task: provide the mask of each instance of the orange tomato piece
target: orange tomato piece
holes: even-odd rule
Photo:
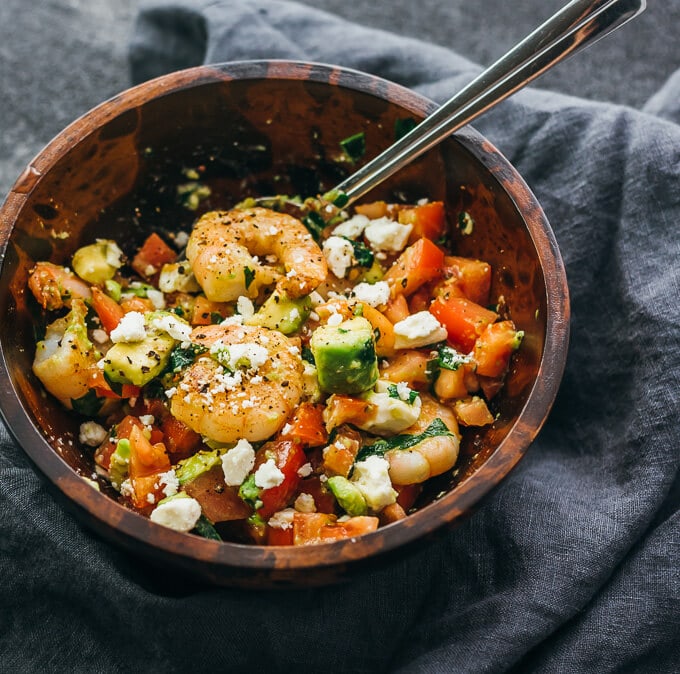
[[[215,322],[212,317],[217,314],[223,318],[227,316],[227,303],[215,302],[208,300],[204,295],[198,295],[195,299],[191,319],[191,325],[209,325]]]
[[[462,297],[447,297],[440,296],[431,303],[429,310],[447,330],[449,340],[461,348],[465,354],[473,349],[476,340],[488,326],[498,318],[498,314]]]
[[[419,205],[401,208],[398,214],[398,221],[403,224],[409,224],[413,226],[409,241],[414,242],[423,237],[427,238],[434,241],[441,239],[446,233],[447,227],[445,210],[443,201],[434,201]]]
[[[148,236],[144,243],[135,256],[132,261],[131,266],[137,273],[146,278],[150,278],[160,271],[164,264],[172,262],[177,258],[177,253],[155,232]]]
[[[312,447],[321,445],[327,442],[328,438],[328,434],[325,427],[322,414],[323,412],[322,407],[308,402],[303,402],[298,408],[291,419],[281,432],[281,437],[298,439],[303,445]]]
[[[518,348],[522,336],[516,329],[514,324],[510,319],[488,325],[476,341],[474,349],[474,358],[477,364],[477,374],[487,377],[499,377],[504,375],[507,371],[512,353]]]
[[[467,299],[481,305],[488,305],[491,283],[491,266],[486,262],[470,258],[454,256],[446,256],[444,260],[444,274],[449,278],[442,284],[444,291],[452,286],[459,288]]]
[[[92,294],[92,305],[100,320],[103,329],[110,334],[118,325],[125,314],[125,310],[112,298],[105,294],[100,288],[93,286],[91,290]]]
[[[371,406],[362,399],[343,394],[333,394],[328,398],[324,415],[326,423],[326,427],[329,432],[342,424],[347,422],[356,424],[364,421]]]
[[[387,357],[393,355],[395,338],[394,331],[394,326],[386,316],[375,308],[367,304],[362,304],[362,316],[370,322],[374,330],[378,330],[378,336],[376,340],[376,354],[380,357]]]
[[[421,238],[404,250],[386,273],[382,279],[390,285],[391,295],[403,294],[407,297],[427,282],[441,277],[443,273],[444,253],[437,245],[427,238]]]
[[[457,400],[453,405],[454,412],[460,424],[466,426],[483,426],[493,423],[494,419],[485,401],[478,396],[473,396],[468,398]]]

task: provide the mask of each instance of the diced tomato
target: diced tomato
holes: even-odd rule
[[[514,323],[510,320],[489,324],[476,341],[474,348],[474,358],[477,364],[477,373],[482,376],[491,377],[499,377],[505,374],[508,368],[511,355],[519,346],[521,335],[516,329]]]
[[[393,355],[395,338],[393,325],[386,316],[375,308],[367,304],[362,304],[362,316],[370,322],[374,332],[377,331],[376,348],[376,354],[380,357],[388,357]]]
[[[381,369],[381,378],[385,378],[395,382],[401,382],[427,384],[429,381],[427,374],[427,367],[431,357],[428,352],[413,350],[401,350],[395,358],[391,359],[387,367]]]
[[[389,211],[388,204],[384,201],[377,201],[365,204],[356,205],[354,209],[357,214],[364,215],[370,219],[376,219],[387,216]]]
[[[136,296],[131,296],[121,300],[120,306],[126,314],[135,311],[141,313],[145,313],[156,309],[150,299]]]
[[[487,263],[476,259],[454,256],[446,256],[444,260],[444,273],[448,278],[442,285],[445,290],[450,289],[451,286],[455,286],[461,290],[465,297],[478,304],[485,306],[489,303],[489,296],[491,284],[491,266]]]
[[[201,444],[201,436],[190,428],[183,422],[169,414],[165,414],[161,421],[160,425],[165,445],[173,463],[190,456],[194,454]]]
[[[447,227],[444,205],[443,201],[434,201],[419,205],[400,209],[398,215],[398,221],[403,224],[409,224],[413,226],[409,241],[414,242],[423,237],[427,238],[434,241],[441,239],[446,233]]]
[[[401,505],[397,503],[392,503],[383,508],[379,514],[380,524],[385,525],[398,521],[407,517],[407,514]]]
[[[377,530],[379,523],[379,518],[370,516],[356,516],[342,522],[338,523],[334,515],[323,513],[302,513],[296,512],[293,517],[293,539],[294,545],[311,545],[324,542],[329,542],[351,538]]]
[[[282,483],[277,486],[263,489],[259,495],[263,505],[257,512],[265,519],[270,517],[276,512],[287,506],[290,499],[297,489],[301,476],[297,473],[307,460],[301,444],[296,440],[281,438],[264,445],[257,453],[255,466],[256,470],[271,457],[274,461],[275,465],[285,475]]]
[[[103,328],[109,334],[117,327],[120,321],[125,314],[124,310],[115,300],[104,293],[99,287],[92,286],[92,305],[100,320]]]
[[[104,375],[103,371],[96,367],[93,367],[88,381],[90,388],[94,389],[97,396],[115,399],[126,399],[135,398],[140,395],[141,389],[139,386],[132,384],[121,384],[119,392],[114,391]]]
[[[286,528],[274,527],[267,525],[266,530],[266,541],[267,545],[275,546],[294,545],[294,529],[292,525]]]
[[[191,319],[191,325],[209,325],[215,322],[214,317],[217,315],[223,318],[227,316],[227,303],[209,301],[204,295],[198,295],[195,299]]]
[[[131,429],[129,435],[130,448],[129,471],[129,477],[133,492],[132,501],[134,506],[141,509],[145,508],[157,502],[164,497],[164,486],[159,478],[160,474],[170,470],[171,465],[163,443],[152,444],[150,440],[146,438],[140,426],[134,425]]]
[[[297,494],[307,493],[314,498],[315,505],[318,512],[333,513],[336,507],[337,501],[335,497],[318,475],[312,475],[301,480],[298,486]]]
[[[157,233],[152,233],[146,240],[133,259],[131,265],[134,270],[143,277],[148,278],[159,272],[163,265],[174,261],[178,255]]]
[[[429,284],[422,286],[411,295],[408,300],[408,304],[409,314],[414,314],[419,312],[428,310],[429,306],[432,301],[433,297],[432,291]]]
[[[351,422],[349,423],[360,424],[365,420],[371,406],[364,400],[343,394],[333,394],[328,399],[326,403],[326,412],[325,414],[326,426],[329,432],[344,423]]]
[[[404,250],[386,273],[383,278],[390,286],[392,295],[402,294],[407,297],[427,282],[441,277],[443,273],[444,253],[437,245],[427,238],[421,238]]]
[[[422,491],[422,484],[413,484],[409,485],[403,485],[393,486],[398,493],[397,498],[397,503],[407,512],[414,505],[416,500]]]
[[[223,467],[218,464],[189,482],[186,482],[183,486],[185,492],[194,498],[200,503],[203,514],[213,523],[244,519],[252,514],[252,508],[242,500],[238,492],[238,487],[225,485]]]
[[[429,310],[447,329],[449,340],[461,348],[464,353],[470,352],[473,348],[476,340],[489,324],[493,323],[498,317],[496,313],[481,306],[465,298],[457,297],[447,297],[440,296],[434,300],[430,306]]]
[[[394,324],[406,318],[410,315],[409,307],[406,298],[401,293],[390,298],[386,307],[383,313],[393,325]]]
[[[142,477],[169,470],[171,467],[170,461],[164,444],[159,442],[154,444],[145,436],[140,426],[134,425],[129,431],[130,453],[129,474],[131,479],[138,477]]]
[[[281,434],[281,437],[296,439],[304,445],[312,447],[324,444],[328,438],[328,434],[325,427],[322,414],[323,410],[321,406],[307,402],[303,402],[298,408],[290,421],[284,428]]]
[[[467,426],[483,426],[493,423],[494,419],[485,401],[478,396],[471,397],[455,401],[453,406],[454,412],[460,424]]]

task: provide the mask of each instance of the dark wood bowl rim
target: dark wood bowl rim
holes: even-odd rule
[[[535,384],[513,428],[481,468],[440,499],[402,521],[357,538],[315,546],[315,555],[306,547],[270,547],[217,542],[168,530],[129,510],[91,488],[55,451],[25,412],[10,379],[4,348],[0,343],[0,408],[9,430],[44,477],[57,486],[84,519],[97,526],[115,530],[117,540],[134,539],[144,546],[181,558],[185,566],[193,560],[219,567],[234,568],[302,570],[348,563],[397,548],[429,534],[470,511],[481,498],[497,485],[523,456],[542,425],[555,399],[566,361],[569,332],[569,304],[566,273],[554,234],[536,199],[517,172],[490,142],[469,126],[456,133],[456,140],[487,167],[513,177],[504,183],[507,193],[524,215],[543,268],[548,312],[544,350]],[[56,136],[35,158],[15,184],[0,211],[0,250],[3,260],[15,220],[32,189],[68,149],[103,124],[157,96],[218,81],[272,78],[326,82],[377,95],[389,91],[390,101],[421,117],[436,109],[436,103],[395,83],[356,70],[319,63],[271,60],[234,62],[197,67],[163,76],[127,90],[92,109]]]

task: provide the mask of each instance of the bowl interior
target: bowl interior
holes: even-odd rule
[[[235,568],[286,569],[335,566],[400,546],[462,515],[519,460],[548,413],[564,363],[568,309],[563,267],[550,229],[537,203],[517,174],[489,143],[469,129],[438,146],[373,192],[366,200],[414,201],[424,197],[445,200],[450,221],[450,248],[458,254],[487,260],[493,267],[492,297],[503,296],[516,326],[525,332],[524,344],[514,360],[503,391],[492,403],[498,420],[490,427],[466,431],[457,471],[434,481],[419,505],[423,510],[353,546],[340,543],[321,546],[304,557],[291,549],[265,550],[196,539],[159,528],[88,487],[78,477],[93,474],[92,454],[77,443],[79,420],[45,395],[31,370],[39,311],[26,287],[29,270],[38,259],[67,264],[76,248],[99,237],[116,238],[129,253],[151,232],[189,231],[193,220],[204,210],[229,207],[247,195],[291,194],[314,195],[332,187],[357,167],[339,160],[341,140],[363,130],[369,159],[394,141],[396,120],[420,119],[434,108],[428,101],[396,85],[359,73],[317,65],[262,62],[199,68],[171,75],[131,90],[95,109],[58,136],[34,161],[12,190],[1,212],[4,256],[0,278],[0,344],[5,374],[0,403],[9,426],[35,464],[97,529],[158,553],[179,556],[185,566],[209,566],[214,580],[226,565],[233,580]],[[198,168],[212,193],[194,212],[178,199],[178,188],[190,181],[186,170]],[[456,222],[464,211],[475,221],[472,234],[464,235]]]

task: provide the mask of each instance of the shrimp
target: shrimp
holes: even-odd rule
[[[303,364],[297,347],[285,336],[279,332],[260,327],[224,324],[196,327],[192,333],[191,341],[209,348],[209,352],[202,354],[183,374],[171,395],[170,403],[172,415],[200,434],[220,443],[231,443],[243,439],[254,442],[267,439],[281,429],[290,415],[299,404],[303,394]]]
[[[53,310],[59,309],[69,304],[72,298],[90,299],[91,295],[90,286],[79,278],[72,272],[61,266],[48,262],[37,262],[28,280],[28,285],[34,296],[44,309]]]
[[[209,301],[230,302],[243,295],[255,299],[262,287],[276,284],[275,291],[280,295],[296,298],[308,294],[325,281],[328,271],[326,260],[321,250],[301,221],[289,215],[264,208],[256,208],[209,212],[202,216],[194,227],[187,245],[186,254],[195,276]],[[263,263],[259,256],[263,257],[268,263]]]
[[[44,340],[38,342],[32,368],[34,373],[39,379],[47,391],[59,399],[62,404],[71,410],[73,401],[86,395],[91,386],[91,376],[100,355],[88,338],[85,320],[87,308],[83,301],[74,299],[70,313],[47,326]]]
[[[435,419],[441,419],[453,435],[447,436],[436,436],[425,439],[409,449],[392,449],[384,454],[390,465],[389,473],[392,483],[398,485],[419,484],[434,476],[442,474],[454,466],[458,457],[460,441],[460,433],[454,412],[450,408],[438,403],[431,395],[421,393],[422,407],[418,420],[404,432],[414,434],[422,433]]]

